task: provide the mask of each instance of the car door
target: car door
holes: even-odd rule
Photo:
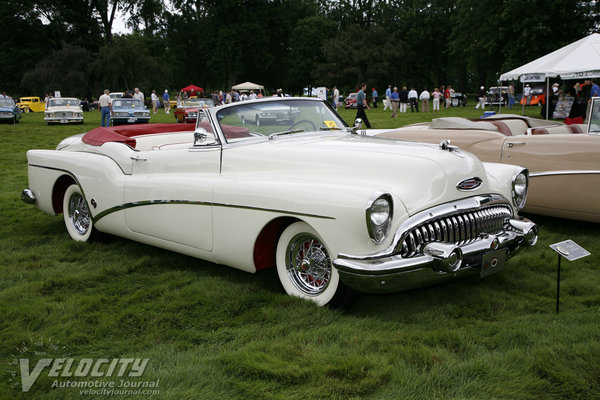
[[[214,182],[220,176],[221,148],[219,144],[211,144],[194,146],[190,143],[176,143],[160,146],[154,146],[152,150],[135,152],[132,158],[132,174],[128,177],[124,188],[125,220],[128,228],[134,232],[171,242],[207,251],[212,251],[213,229],[212,222],[212,193]]]
[[[527,167],[530,172],[530,188],[527,202],[526,211],[572,218],[576,218],[579,214],[584,220],[586,214],[600,216],[600,193],[597,189],[600,185],[600,158],[598,154],[600,147],[600,136],[584,134],[544,134],[542,135],[526,135],[507,138],[504,144],[502,155],[502,162]]]

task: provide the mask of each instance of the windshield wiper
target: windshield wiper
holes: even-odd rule
[[[304,129],[291,129],[289,130],[278,132],[273,133],[269,135],[269,140],[272,140],[274,137],[282,135],[286,135],[295,133],[304,132]]]
[[[319,129],[322,131],[338,130],[342,130],[342,128],[336,127],[328,127],[324,126]]]

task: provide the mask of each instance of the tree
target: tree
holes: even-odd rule
[[[34,69],[26,73],[22,80],[21,85],[27,92],[34,93],[51,93],[56,90],[60,91],[63,96],[70,96],[83,97],[87,95],[89,85],[87,77],[87,66],[92,56],[89,51],[81,47],[65,43],[62,49],[55,51],[38,63]]]

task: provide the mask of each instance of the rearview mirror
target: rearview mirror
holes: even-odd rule
[[[205,129],[201,128],[197,128],[194,132],[194,146],[202,146],[213,145],[217,143],[216,136],[212,133],[207,132]]]

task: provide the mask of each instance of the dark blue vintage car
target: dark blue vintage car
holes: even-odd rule
[[[9,98],[0,98],[0,121],[7,122],[11,124],[18,123],[21,118],[22,118],[22,114],[20,108],[16,106],[15,102]]]
[[[117,99],[113,99],[112,103],[111,120],[111,125],[134,124],[147,123],[150,119],[150,113],[141,100],[130,98],[119,98]]]

